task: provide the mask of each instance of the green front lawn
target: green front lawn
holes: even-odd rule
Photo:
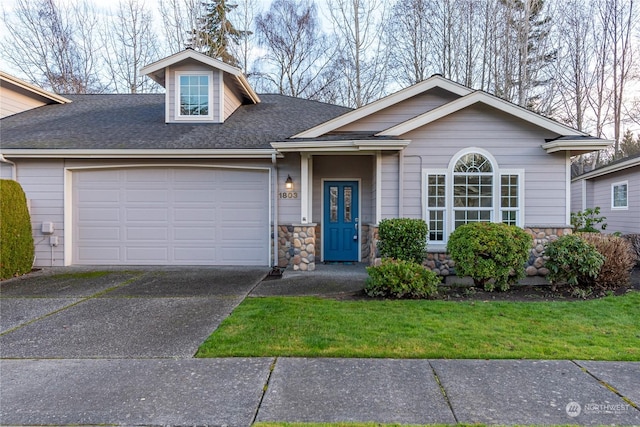
[[[342,301],[309,297],[285,297],[247,298],[200,347],[196,357],[261,356],[411,358],[450,358],[499,359],[508,358],[549,359],[640,360],[640,292],[631,292],[626,295],[585,301],[521,302],[470,302],[417,300],[387,301],[376,300]]]

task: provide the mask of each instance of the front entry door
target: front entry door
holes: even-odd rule
[[[359,247],[359,232],[358,181],[325,181],[324,186],[323,243],[324,251],[324,261],[358,261]]]

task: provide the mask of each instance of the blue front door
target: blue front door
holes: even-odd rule
[[[324,186],[323,240],[324,254],[324,261],[358,261],[359,247],[359,231],[358,185],[357,181],[325,181]]]

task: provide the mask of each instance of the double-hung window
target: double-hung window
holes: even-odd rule
[[[213,119],[212,102],[213,98],[212,93],[212,74],[208,72],[176,72],[177,86],[177,105],[176,118],[183,120],[209,120]]]
[[[612,209],[628,209],[628,181],[613,183],[611,187],[611,198],[612,200],[611,205]]]
[[[501,170],[493,157],[482,149],[464,150],[453,157],[448,169],[424,169],[423,174],[423,186],[425,190],[424,205],[424,218],[429,227],[429,241],[433,244],[446,244],[449,234],[460,225],[472,222],[502,222],[510,225],[523,226],[523,182],[524,172],[520,170]]]

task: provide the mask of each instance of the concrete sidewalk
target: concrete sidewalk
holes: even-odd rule
[[[0,414],[2,425],[215,425],[248,426],[257,421],[314,422],[367,422],[414,424],[432,424],[481,423],[501,425],[539,425],[562,424],[597,425],[640,425],[640,363],[563,361],[497,360],[398,360],[376,359],[226,358],[222,359],[144,359],[2,360],[0,366],[2,378]]]

